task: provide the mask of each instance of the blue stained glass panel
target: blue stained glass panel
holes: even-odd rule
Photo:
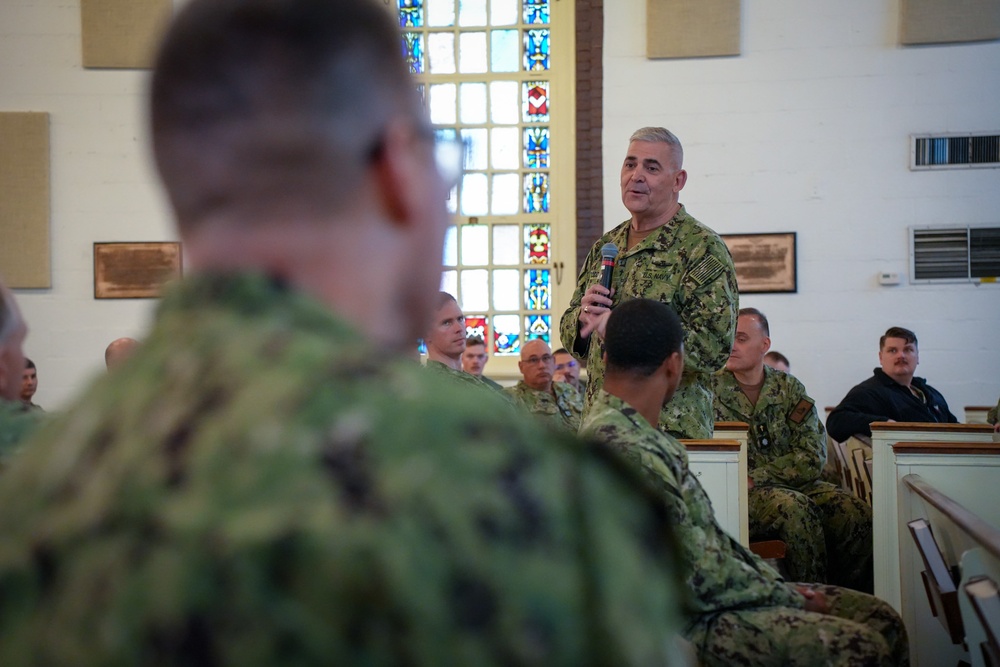
[[[550,342],[551,326],[551,315],[529,315],[525,317],[525,336],[526,340],[537,339],[545,340],[546,344]]]
[[[524,166],[529,169],[548,168],[550,156],[549,147],[549,138],[550,132],[549,128],[541,127],[533,127],[524,129]]]
[[[550,33],[549,29],[529,29],[524,31],[524,61],[523,63],[525,71],[549,70],[550,41],[549,37]]]
[[[549,207],[548,174],[544,173],[533,173],[525,176],[524,185],[524,213],[548,213]]]
[[[403,32],[403,53],[411,73],[418,74],[423,73],[424,49],[423,37],[421,34],[412,32]]]
[[[423,0],[398,0],[400,27],[407,28],[423,26]]]
[[[509,355],[520,353],[520,316],[515,314],[507,314],[493,316],[494,353],[498,354]]]
[[[549,0],[523,0],[523,18],[525,24],[549,24]]]
[[[547,269],[530,269],[526,272],[525,281],[525,307],[529,310],[549,310],[551,298],[550,271]]]

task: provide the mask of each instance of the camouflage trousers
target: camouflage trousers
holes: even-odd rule
[[[679,386],[669,403],[662,407],[659,419],[659,429],[679,439],[707,439],[712,437],[714,430],[713,394],[708,388],[710,380],[706,374],[685,373]]]
[[[748,499],[749,529],[751,539],[780,539],[786,543],[787,551],[784,563],[791,580],[834,584],[869,593],[873,592],[873,548],[871,507],[858,498],[829,483],[817,481],[798,491],[782,487],[756,487],[750,490]]]
[[[888,604],[872,596],[843,588],[821,585],[809,585],[826,595],[830,613],[823,614],[786,607],[761,608],[732,611],[710,616],[699,622],[685,635],[698,649],[700,664],[709,667],[719,666],[790,667],[872,667],[881,666],[904,667],[909,665],[907,635],[901,618]]]

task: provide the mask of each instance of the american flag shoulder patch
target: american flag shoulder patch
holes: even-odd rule
[[[706,257],[692,270],[688,274],[691,280],[698,285],[704,285],[713,281],[725,270],[725,265],[716,257],[711,255]]]

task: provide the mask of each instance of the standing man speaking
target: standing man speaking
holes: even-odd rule
[[[579,277],[577,289],[560,324],[561,341],[587,365],[589,381],[586,398],[588,409],[603,384],[602,342],[608,315],[616,304],[636,298],[648,298],[670,305],[680,317],[684,332],[685,363],[681,384],[672,401],[661,410],[659,427],[677,438],[708,438],[714,430],[710,374],[724,367],[732,346],[738,312],[738,291],[735,271],[729,251],[719,236],[687,213],[678,196],[688,177],[683,167],[683,149],[677,137],[664,128],[648,127],[637,130],[632,136],[620,175],[622,201],[632,217],[598,239],[589,253]],[[610,290],[599,284],[602,271],[601,248],[610,243],[619,249],[612,271]]]

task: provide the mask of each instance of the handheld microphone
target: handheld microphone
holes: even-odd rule
[[[613,243],[607,243],[601,247],[602,267],[602,271],[599,284],[609,290],[611,289],[612,275],[616,257],[617,257],[619,250]]]

